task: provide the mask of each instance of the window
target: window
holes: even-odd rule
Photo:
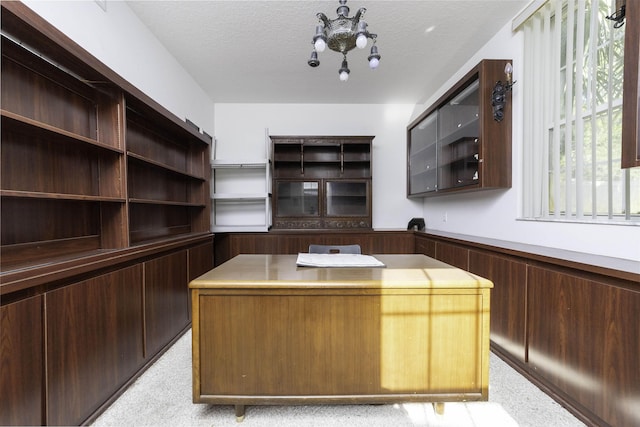
[[[622,106],[624,61],[624,34],[626,26],[638,24],[629,22],[616,29],[613,22],[605,18],[615,10],[615,0],[550,0],[524,23],[525,48],[523,88],[524,103],[524,178],[523,216],[527,218],[581,221],[640,222],[640,168],[621,169]]]

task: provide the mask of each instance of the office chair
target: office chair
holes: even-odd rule
[[[361,254],[361,249],[360,245],[356,244],[350,245],[328,245],[310,244],[308,251],[309,253],[324,254],[338,253],[349,254]]]

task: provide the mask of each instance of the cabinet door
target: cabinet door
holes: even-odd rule
[[[189,322],[188,286],[187,277],[187,252],[185,250],[145,262],[145,316],[146,338],[146,356],[150,357],[171,341]]]
[[[438,117],[438,191],[452,188],[478,184],[479,180],[478,170],[479,156],[479,81],[476,79],[440,109]]]
[[[277,181],[275,191],[276,199],[276,216],[281,217],[318,217],[320,213],[319,181]]]
[[[43,421],[43,398],[44,394],[43,359],[42,297],[39,296],[4,305],[0,309],[0,375],[0,425],[41,425]]]
[[[416,195],[422,193],[436,191],[437,187],[437,161],[436,157],[437,153],[437,111],[430,114],[424,119],[409,131],[409,145],[408,149],[409,153],[408,166],[409,173],[407,191],[408,195]]]
[[[142,366],[142,271],[140,264],[99,276],[61,288],[46,294],[47,372],[47,425],[77,425],[83,422],[93,413]]]
[[[368,181],[327,181],[325,193],[326,203],[326,210],[325,214],[327,217],[334,216],[359,216],[364,217],[369,214],[370,201],[369,196]]]

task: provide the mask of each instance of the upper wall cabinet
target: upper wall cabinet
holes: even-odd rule
[[[483,60],[434,104],[407,127],[407,197],[427,197],[458,192],[511,187],[511,108],[510,91],[505,94],[506,101],[501,118],[495,120],[492,102],[492,93],[497,82],[505,79],[504,69],[509,60]]]
[[[624,84],[622,132],[622,167],[627,168],[640,166],[640,2],[634,1],[626,1],[626,19],[624,61]]]

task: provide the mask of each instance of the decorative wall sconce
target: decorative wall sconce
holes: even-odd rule
[[[505,66],[504,70],[506,78],[506,82],[498,81],[495,85],[492,92],[491,103],[493,110],[493,116],[495,121],[499,122],[503,120],[504,116],[504,108],[506,104],[506,96],[509,91],[511,91],[512,87],[515,83],[512,79],[513,68],[511,63],[508,62]]]
[[[622,27],[624,24],[626,12],[626,0],[616,0],[616,11],[610,15],[605,17],[615,22],[613,26],[615,29]]]

